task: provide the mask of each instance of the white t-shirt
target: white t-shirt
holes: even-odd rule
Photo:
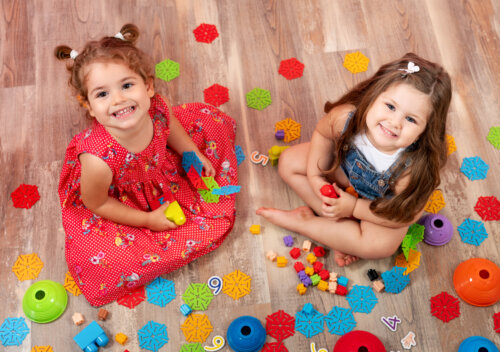
[[[387,170],[398,158],[400,154],[404,151],[404,148],[401,148],[393,154],[389,155],[378,150],[369,140],[365,134],[359,134],[354,137],[353,143],[365,157],[368,162],[379,172],[383,172]]]

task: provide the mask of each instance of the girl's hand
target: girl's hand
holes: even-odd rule
[[[164,213],[170,203],[167,202],[163,204],[158,208],[153,211],[148,213],[147,222],[146,226],[152,231],[163,231],[176,228],[177,226],[172,222],[167,219]]]
[[[215,177],[216,173],[214,168],[212,164],[206,156],[201,153],[197,152],[196,154],[202,163],[204,172],[206,176],[210,176]]]
[[[323,201],[322,210],[322,215],[337,220],[344,218],[348,218],[352,216],[356,203],[357,198],[346,192],[341,189],[334,183],[333,186],[336,192],[340,196],[337,198],[331,198],[321,195],[321,200]]]

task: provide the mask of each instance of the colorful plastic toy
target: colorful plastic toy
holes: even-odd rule
[[[190,314],[192,313],[192,309],[186,304],[182,304],[180,307],[180,312],[186,317]]]
[[[311,303],[306,303],[301,311],[298,311],[295,316],[295,330],[301,333],[308,338],[310,338],[324,331],[324,326],[325,316],[315,309],[314,308]]]
[[[465,339],[460,345],[457,352],[499,352],[499,350],[492,341],[484,337],[480,336],[472,336]]]
[[[290,256],[294,259],[296,259],[300,256],[301,252],[299,248],[296,247],[289,251]]]
[[[109,311],[105,310],[107,309],[101,308],[100,308],[98,312],[98,319],[102,321],[105,321],[107,318],[109,314]]]
[[[20,281],[33,280],[37,278],[44,265],[44,264],[36,253],[30,254],[23,254],[19,255],[11,269]]]
[[[346,297],[346,299],[349,303],[353,312],[357,312],[370,313],[378,302],[378,300],[373,291],[371,287],[367,286],[359,285],[354,285],[354,286]]]
[[[366,331],[360,330],[356,330],[348,333],[342,336],[337,342],[334,348],[333,352],[357,352],[361,351],[370,352],[385,352],[386,350],[385,346],[382,343],[376,336]]]
[[[292,247],[294,242],[293,237],[289,235],[286,235],[288,236],[283,237],[283,239],[285,246],[290,247]]]
[[[204,349],[206,351],[217,351],[223,348],[225,344],[225,339],[221,336],[217,335],[213,337],[212,342],[213,346],[205,346]]]
[[[306,252],[309,252],[311,248],[312,244],[312,242],[308,240],[305,240],[302,245],[302,250]]]
[[[62,285],[56,282],[49,280],[43,280],[35,283],[29,287],[24,296],[22,304],[24,313],[28,319],[38,323],[48,323],[57,319],[66,309],[68,298],[66,291]]]
[[[286,267],[288,260],[287,261],[286,257],[282,256],[278,256],[277,259],[277,266],[280,267]]]
[[[215,25],[203,23],[193,30],[193,33],[197,42],[210,43],[214,41],[219,35],[219,34]]]
[[[233,298],[234,300],[238,300],[251,292],[251,277],[244,273],[239,270],[236,270],[228,274],[223,276],[223,287],[222,292]]]
[[[431,214],[423,216],[423,217],[417,222],[425,227],[424,232],[424,242],[431,245],[438,246],[444,245],[450,241],[453,235],[453,227],[449,220],[444,216],[440,214]]]
[[[0,326],[0,341],[3,346],[20,346],[30,331],[23,317],[16,318],[10,317],[12,318],[6,318]]]
[[[18,188],[11,193],[11,198],[13,202],[13,206],[17,208],[21,208],[30,209],[40,198],[37,186],[31,185],[21,184]]]
[[[375,281],[378,277],[379,279],[379,276],[376,270],[374,269],[369,269],[367,273],[368,277],[369,277],[370,281]]]
[[[347,278],[343,276],[339,276],[337,279],[338,284],[343,286],[347,287],[348,282],[348,278]]]
[[[214,296],[219,294],[222,289],[223,285],[223,283],[222,279],[218,276],[212,276],[208,279],[207,283],[208,287],[212,290],[213,290],[213,294]]]
[[[204,90],[204,101],[207,103],[217,107],[229,101],[229,91],[227,87],[222,86],[218,84],[215,84]]]
[[[320,192],[323,195],[330,198],[338,198],[338,195],[335,190],[332,184],[326,184],[321,187]]]
[[[494,304],[500,300],[500,269],[495,263],[483,258],[471,258],[459,264],[455,270],[453,277],[454,286],[457,293],[463,300],[472,305],[479,306],[489,306]]]
[[[305,65],[294,57],[286,60],[282,60],[279,67],[278,72],[288,80],[290,80],[298,78],[302,76]]]
[[[275,138],[278,140],[283,140],[285,136],[285,131],[282,129],[275,131]]]
[[[362,72],[367,71],[368,66],[370,59],[364,55],[364,54],[359,51],[357,51],[352,53],[346,54],[346,55],[344,59],[343,66],[347,69],[352,73],[358,73]]]
[[[307,289],[307,287],[302,283],[300,283],[296,288],[296,289],[300,295],[302,295],[306,293]]]
[[[119,344],[124,345],[128,339],[128,336],[122,333],[119,333],[115,335],[115,339]]]
[[[282,152],[288,148],[290,147],[286,146],[279,146],[273,145],[268,151],[269,157],[270,162],[271,160],[271,165],[275,166],[278,164],[279,158]]]
[[[256,318],[251,316],[241,316],[233,321],[229,326],[226,335],[229,346],[236,352],[256,352],[261,350],[265,342],[266,336],[266,332],[260,321]]]
[[[76,344],[85,352],[97,352],[99,347],[105,346],[109,343],[109,339],[103,329],[93,320],[89,325],[73,338]]]
[[[416,346],[415,335],[415,333],[411,331],[401,340],[401,343],[404,349],[409,350],[412,348],[410,347]]]
[[[460,316],[460,309],[459,300],[456,298],[443,291],[439,294],[435,296],[430,299],[431,305],[431,314],[446,323]]]
[[[394,317],[381,317],[381,319],[382,323],[388,327],[391,331],[395,332],[397,329],[398,324],[402,322],[401,321],[397,316],[397,315],[392,316]]]
[[[147,295],[147,299],[149,303],[164,307],[170,302],[176,298],[175,287],[175,282],[165,279],[158,277],[150,283],[145,287]]]
[[[305,270],[305,268],[302,262],[295,262],[294,265],[294,269],[298,272]]]
[[[167,82],[172,80],[179,76],[180,72],[180,68],[179,63],[169,59],[160,62],[155,65],[155,71],[156,77],[157,77]]]
[[[330,311],[325,317],[326,324],[329,332],[332,334],[342,335],[349,332],[355,328],[356,322],[352,313],[352,310],[345,308],[334,306]]]
[[[266,332],[269,336],[273,337],[279,341],[282,341],[287,338],[295,334],[295,318],[282,310],[278,310],[276,313],[271,314],[266,317]]]
[[[76,312],[72,315],[72,319],[75,325],[82,325],[85,321],[85,320],[82,314],[78,312]]]
[[[487,136],[487,140],[497,149],[500,149],[500,127],[498,126],[494,126],[496,127],[491,127]]]
[[[260,225],[254,224],[250,226],[250,229],[249,229],[252,234],[260,234]]]
[[[463,242],[466,243],[478,246],[489,236],[482,222],[467,218],[457,228],[458,231]]]
[[[284,130],[284,142],[288,143],[294,140],[299,138],[301,134],[301,124],[295,121],[290,118],[286,118],[286,119],[280,121],[275,124],[275,133],[279,130]]]
[[[254,109],[262,110],[271,104],[272,102],[270,91],[265,89],[259,88],[255,88],[246,94],[246,98],[247,106]]]
[[[186,222],[186,218],[184,213],[182,209],[177,201],[173,201],[173,202],[169,204],[169,205],[165,211],[165,215],[167,219],[173,222],[178,226],[182,225]]]
[[[324,247],[320,246],[316,246],[313,250],[313,252],[316,256],[317,257],[323,257],[325,255],[325,251]]]

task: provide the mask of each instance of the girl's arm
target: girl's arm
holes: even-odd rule
[[[335,153],[336,141],[339,137],[346,122],[348,113],[355,108],[350,105],[342,105],[334,108],[320,120],[317,124],[310,143],[310,147],[307,164],[307,176],[310,184],[315,193],[319,198],[323,197],[320,192],[320,188],[325,184],[329,184],[323,172],[331,167],[335,159]]]
[[[108,196],[108,191],[112,181],[112,172],[107,164],[102,160],[94,155],[88,153],[84,153],[79,156],[81,167],[81,194],[82,200],[86,207],[94,213],[100,216],[116,223],[137,227],[146,227],[154,231],[160,231],[175,228],[175,224],[166,219],[164,212],[169,203],[164,204],[157,209],[151,212],[147,212],[132,208],[111,197]]]
[[[337,219],[352,216],[357,219],[366,221],[391,228],[399,228],[409,226],[418,220],[421,216],[423,212],[423,209],[417,213],[415,217],[410,222],[406,223],[398,222],[381,217],[373,213],[370,208],[371,200],[361,198],[357,198],[342,190],[334,184],[336,192],[341,196],[337,199],[333,199],[333,203],[337,210],[333,217]],[[410,176],[410,172],[408,172],[396,182],[395,189],[395,193],[398,194],[402,192],[406,186]]]
[[[170,123],[169,121],[170,134],[168,138],[167,144],[173,149],[180,155],[182,156],[184,152],[194,151],[203,164],[203,168],[207,176],[215,176],[215,170],[210,161],[200,151],[173,113],[173,111],[170,107],[170,105],[165,98],[162,98],[166,101],[170,111]]]

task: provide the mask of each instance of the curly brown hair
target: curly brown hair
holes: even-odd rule
[[[84,75],[84,68],[88,65],[95,62],[117,62],[125,64],[133,71],[143,78],[144,82],[154,82],[154,70],[149,57],[141,50],[134,45],[139,36],[139,31],[136,25],[130,24],[125,24],[120,31],[125,40],[119,38],[106,36],[97,41],[89,41],[74,60],[68,60],[67,69],[70,73],[69,84],[74,90],[78,100],[83,107],[88,103],[88,93],[86,85],[86,78]],[[71,58],[71,53],[73,49],[66,45],[60,45],[55,48],[54,54],[58,60],[66,60]]]
[[[422,210],[431,194],[440,183],[440,170],[445,165],[447,158],[447,148],[445,135],[447,116],[452,94],[451,80],[447,72],[439,65],[422,58],[413,53],[407,53],[401,58],[384,65],[370,78],[358,84],[334,103],[327,102],[324,109],[327,113],[333,108],[340,105],[351,104],[355,106],[356,110],[349,124],[337,143],[335,152],[337,157],[332,168],[325,172],[330,172],[338,168],[346,153],[344,146],[348,145],[355,135],[366,130],[366,117],[367,113],[378,96],[392,85],[400,83],[408,83],[431,98],[432,110],[425,129],[419,138],[414,148],[407,148],[401,157],[397,168],[394,172],[395,175],[405,175],[402,171],[406,166],[408,160],[411,170],[409,183],[401,193],[390,198],[378,198],[371,203],[370,208],[376,215],[393,220],[403,222],[409,222]],[[406,74],[400,69],[406,69],[410,60],[420,67],[420,71],[412,74]],[[390,179],[392,193],[397,179]]]

